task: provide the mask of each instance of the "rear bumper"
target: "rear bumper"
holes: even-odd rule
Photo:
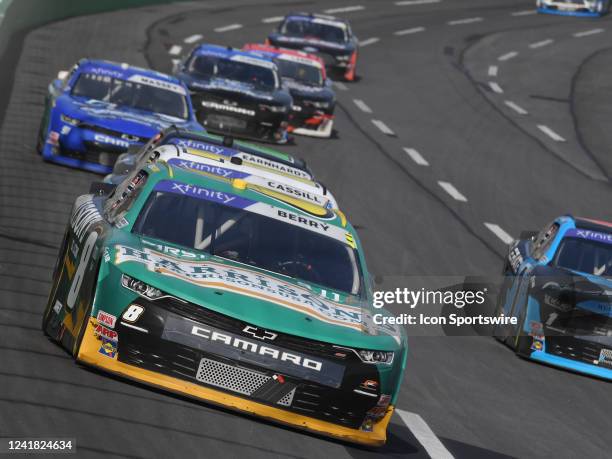
[[[105,353],[101,351],[101,340],[94,335],[95,319],[89,320],[77,358],[80,362],[126,378],[168,391],[258,417],[281,424],[349,442],[372,446],[382,446],[386,441],[386,431],[394,410],[393,406],[389,406],[383,418],[372,425],[372,429],[368,431],[346,427],[261,403],[206,386],[201,385],[119,361],[117,352]]]

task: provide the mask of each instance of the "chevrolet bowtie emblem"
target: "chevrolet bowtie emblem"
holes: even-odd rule
[[[253,326],[247,325],[243,330],[243,332],[248,334],[259,340],[275,340],[278,335],[275,333],[262,329]]]

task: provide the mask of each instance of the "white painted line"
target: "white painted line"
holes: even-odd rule
[[[377,37],[371,37],[373,38],[369,38],[362,41],[359,41],[359,45],[360,47],[364,47],[375,43],[379,41],[381,39]]]
[[[221,33],[239,29],[243,27],[241,24],[230,24],[230,25],[219,27],[214,29],[215,32]]]
[[[498,74],[498,67],[494,65],[490,65],[488,69],[488,75],[492,77],[496,77]]]
[[[492,232],[503,242],[506,244],[511,244],[514,240],[514,238],[499,226],[500,225],[485,222],[484,225]]]
[[[422,32],[426,30],[425,27],[415,27],[409,29],[399,30],[393,33],[395,34],[393,35],[400,36],[417,33]]]
[[[553,39],[548,39],[544,40],[529,44],[529,48],[534,49],[540,48],[551,44],[555,42],[554,41]]]
[[[371,119],[372,123],[384,134],[390,136],[395,136],[395,133],[383,122],[379,120]]]
[[[199,34],[194,34],[184,39],[184,43],[191,44],[196,42],[202,39],[203,37],[203,35]]]
[[[352,6],[335,8],[324,10],[324,13],[329,14],[345,13],[363,10],[365,9],[365,7],[361,5],[354,5],[356,6]]]
[[[519,53],[515,51],[511,51],[498,57],[498,61],[507,61],[514,58],[514,57],[518,56]]]
[[[538,129],[555,141],[560,142],[564,142],[567,140],[558,134],[550,128],[545,125],[537,125]]]
[[[484,21],[482,17],[475,17],[471,18],[468,18],[450,21],[446,23],[451,26],[458,25],[470,24],[472,23]]]
[[[434,433],[421,416],[415,413],[397,409],[396,411],[404,423],[427,452],[432,459],[454,459],[454,457],[446,448]]]
[[[440,0],[405,0],[401,1],[396,1],[395,4],[397,6],[408,6],[417,5],[432,4],[439,3],[442,1]]]
[[[537,10],[521,10],[523,11],[519,11],[511,13],[511,16],[516,16],[514,17],[531,15],[537,14]]]
[[[348,90],[348,87],[342,82],[338,81],[334,81],[333,84],[335,87],[339,89],[344,91]]]
[[[178,55],[181,53],[182,49],[182,47],[178,45],[172,45],[172,47],[168,51],[170,55]]]
[[[520,115],[526,115],[528,114],[527,110],[526,110],[515,103],[511,101],[507,100],[503,103],[507,106],[513,110]]]
[[[500,85],[496,82],[491,81],[490,83],[489,81],[489,85],[492,91],[496,93],[501,94],[504,92]]]
[[[362,111],[366,113],[372,113],[372,111],[370,107],[363,101],[359,99],[354,99],[353,101],[356,106]]]
[[[601,33],[604,32],[604,29],[599,28],[597,29],[593,29],[585,31],[574,33],[573,36],[577,38],[588,36]]]
[[[429,166],[429,163],[416,149],[403,147],[404,150],[410,157],[415,163],[421,166]]]
[[[442,181],[438,181],[439,186],[445,191],[453,198],[458,201],[465,202],[467,202],[467,198],[454,187],[451,183]]]
[[[282,21],[284,18],[284,16],[275,16],[273,17],[263,18],[262,21],[262,23],[267,23],[265,24],[272,23],[276,23]]]

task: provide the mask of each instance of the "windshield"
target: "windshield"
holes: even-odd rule
[[[314,38],[324,41],[342,43],[347,40],[345,31],[341,26],[328,23],[323,23],[314,21],[307,19],[290,19],[285,22],[281,29],[281,34],[293,37]]]
[[[81,73],[71,93],[74,96],[97,100],[104,102],[166,115],[186,120],[188,116],[188,105],[185,96],[177,92],[141,83],[114,78],[107,76],[88,73]]]
[[[260,89],[273,90],[276,86],[276,79],[273,69],[267,67],[244,62],[230,60],[226,58],[208,55],[202,55],[193,57],[189,66],[189,71],[206,78],[211,78],[216,77],[251,84]]]
[[[556,266],[593,275],[600,276],[612,277],[612,244],[598,242],[591,240],[581,239],[570,237],[566,237],[561,242],[554,259],[553,264]]]
[[[276,61],[280,74],[282,78],[287,78],[306,84],[319,86],[322,85],[322,74],[320,69],[313,65],[304,64],[278,58]]]
[[[356,250],[346,244],[326,235],[240,208],[245,206],[241,200],[251,202],[242,198],[225,193],[199,188],[210,194],[207,198],[189,196],[162,191],[152,191],[134,226],[133,232],[144,236],[161,240],[221,257],[339,291],[356,295],[360,294],[362,277]],[[234,207],[220,203],[232,200]]]

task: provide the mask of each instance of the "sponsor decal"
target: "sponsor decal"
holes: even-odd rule
[[[116,344],[111,341],[106,340],[102,340],[104,341],[99,349],[99,353],[107,357],[111,358],[115,358],[115,357],[117,353],[117,348]]]
[[[124,74],[122,72],[115,70],[99,67],[91,67],[93,68],[88,68],[85,73],[90,73],[96,75],[100,75],[107,76],[120,79],[124,78]]]
[[[93,198],[89,194],[78,198],[75,204],[75,209],[71,218],[71,226],[77,239],[81,242],[84,236],[92,225],[103,220],[102,216],[93,202]]]
[[[120,139],[115,138],[104,134],[100,134],[98,133],[94,135],[94,139],[96,142],[108,144],[122,147],[127,148],[130,146],[130,142]]]
[[[375,390],[378,388],[378,384],[379,385],[377,381],[368,379],[369,380],[364,380],[359,386],[360,388],[370,390]]]
[[[55,314],[59,314],[63,306],[61,302],[58,300],[56,300],[53,307],[53,310]]]
[[[612,244],[612,233],[604,233],[588,230],[575,228],[577,229],[569,229],[565,234],[566,237],[573,237],[585,239],[593,241],[607,243]]]
[[[108,341],[115,343],[118,342],[118,333],[115,331],[108,328],[101,324],[97,324],[94,330],[94,335],[99,338]]]
[[[266,60],[244,55],[236,54],[230,58],[230,60],[266,68],[272,70],[276,69],[276,65],[271,61]]]
[[[307,172],[281,163],[247,153],[243,152],[240,152],[236,155],[244,161],[270,169],[273,169],[280,172],[302,178],[311,180],[311,176]]]
[[[323,198],[319,195],[314,194],[288,185],[268,180],[266,184],[268,188],[274,189],[279,191],[285,194],[292,195],[298,198],[306,200],[312,202],[321,206],[325,206],[328,201]]]
[[[199,141],[188,139],[172,138],[169,143],[187,148],[190,148],[219,155],[228,156],[235,156],[238,152],[237,150],[224,147]]]
[[[603,348],[605,349],[601,349],[598,361],[598,364],[604,364],[602,365],[612,366],[612,350]]]
[[[121,217],[115,224],[115,226],[119,229],[123,228],[128,225],[129,225],[129,223],[125,217]]]
[[[111,328],[114,328],[116,321],[116,316],[115,316],[104,311],[100,310],[97,315],[97,318],[98,322]]]
[[[176,158],[172,158],[168,160],[169,164],[186,169],[195,171],[208,173],[225,178],[244,178],[249,176],[249,174],[225,168],[219,166]]]
[[[162,180],[155,186],[155,190],[168,192],[197,198],[232,206],[233,207],[244,208],[256,202],[255,201],[232,194],[195,185],[188,184],[167,180]]]
[[[362,331],[362,308],[345,305],[324,298],[304,287],[290,284],[271,276],[253,270],[235,267],[211,261],[189,261],[169,256],[149,249],[139,250],[117,244],[115,254],[115,261],[117,265],[127,262],[143,263],[149,271],[172,277],[206,288],[220,289],[261,300],[271,302],[283,307],[308,315],[324,322]]]
[[[517,272],[518,269],[523,262],[524,261],[519,249],[515,246],[510,252],[508,256],[509,262],[513,271],[513,272]]]
[[[149,77],[144,75],[133,75],[128,78],[128,81],[134,82],[174,92],[182,95],[186,95],[185,88],[180,85],[166,81]]]
[[[211,101],[201,101],[201,105],[204,107],[215,110],[222,111],[230,112],[240,114],[248,116],[255,116],[256,112],[253,110],[237,106],[222,104],[217,102]]]
[[[289,210],[276,209],[276,213],[282,219],[286,219],[297,223],[310,229],[313,228],[324,234],[329,231],[330,225],[320,221],[313,219],[288,211]]]

